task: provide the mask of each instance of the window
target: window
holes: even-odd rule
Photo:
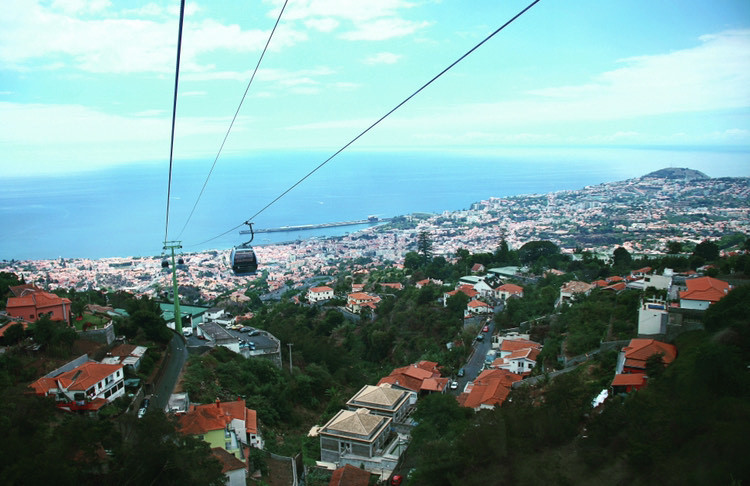
[[[225,444],[225,448],[227,451],[231,449],[231,441],[226,441]]]
[[[231,437],[231,435],[229,427],[228,426],[225,430],[225,438],[227,438]]]

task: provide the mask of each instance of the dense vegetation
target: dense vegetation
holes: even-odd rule
[[[416,465],[413,484],[464,485],[503,484],[664,484],[671,485],[742,484],[750,481],[750,466],[745,458],[747,436],[750,432],[750,378],[747,372],[750,355],[750,286],[745,284],[708,310],[705,319],[707,330],[683,334],[677,341],[678,358],[660,373],[651,372],[648,387],[635,393],[611,398],[599,409],[591,409],[591,399],[612,380],[614,356],[603,356],[535,388],[523,387],[513,392],[512,400],[499,409],[472,414],[460,409],[451,397],[433,396],[419,402],[416,414],[420,422],[414,431],[409,461]]]

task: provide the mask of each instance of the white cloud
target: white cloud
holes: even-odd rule
[[[378,41],[407,36],[430,25],[430,23],[425,21],[418,22],[410,21],[398,18],[383,18],[369,22],[356,25],[356,29],[342,34],[341,39],[361,41],[363,40]]]
[[[523,102],[533,110],[532,117],[543,116],[547,119],[613,119],[673,113],[750,107],[750,29],[700,37],[700,46],[659,55],[633,57],[620,61],[624,67],[603,73],[587,84],[549,88],[530,91],[539,101]]]
[[[395,64],[404,56],[388,52],[381,52],[367,58],[363,62],[368,65],[387,64]]]
[[[321,32],[330,32],[336,29],[340,24],[340,22],[334,19],[330,18],[315,18],[304,21],[304,25],[307,27]]]

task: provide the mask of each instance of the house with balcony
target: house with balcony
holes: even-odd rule
[[[54,294],[46,292],[32,285],[23,285],[8,288],[14,296],[8,297],[6,304],[6,311],[9,316],[14,317],[30,322],[34,322],[42,317],[47,316],[52,320],[62,321],[70,326],[71,308],[71,302],[69,299],[60,297]]]
[[[243,437],[246,433],[240,423],[227,410],[218,399],[215,403],[202,405],[192,405],[187,413],[178,418],[180,432],[186,435],[192,435],[208,443],[211,448],[218,447],[239,459],[244,460],[244,455],[242,451]]]
[[[93,361],[87,361],[80,364],[63,367],[33,382],[30,386],[38,395],[55,397],[57,408],[69,411],[82,412],[96,412],[103,406],[119,397],[124,395],[124,373],[122,364],[106,364]]]
[[[414,392],[415,395],[422,396],[432,393],[444,393],[448,388],[450,378],[443,378],[437,366],[437,362],[425,361],[421,361],[404,367],[394,369],[388,376],[384,377],[378,382],[378,386],[388,383],[395,387],[397,387]],[[411,399],[413,404],[416,400],[416,396]]]
[[[511,298],[522,298],[524,294],[523,293],[523,287],[514,284],[508,283],[500,286],[494,289],[494,297],[498,300],[505,301]]]
[[[500,406],[506,399],[510,392],[513,383],[521,380],[521,377],[506,370],[492,369],[482,371],[479,376],[472,382],[467,383],[465,390],[457,398],[459,405],[478,411],[484,409],[492,409],[496,406]]]
[[[318,431],[321,451],[321,461],[332,463],[338,467],[348,464],[358,467],[363,463],[365,470],[381,472],[380,469],[391,469],[395,468],[397,460],[384,463],[382,459],[388,452],[391,437],[390,430],[392,420],[388,417],[371,413],[368,409],[360,408],[354,411],[348,410],[341,410]]]
[[[712,304],[719,301],[730,292],[733,287],[728,283],[718,279],[710,277],[701,277],[686,280],[687,290],[679,292],[680,303],[680,307],[686,309],[705,310]]]
[[[391,418],[394,423],[403,422],[409,409],[411,392],[399,388],[393,387],[388,383],[384,383],[377,386],[365,385],[351,398],[346,403],[348,410],[354,410],[361,408],[367,408],[372,414],[379,415]]]
[[[579,281],[570,281],[561,286],[560,293],[556,306],[559,307],[564,304],[569,304],[574,300],[576,296],[584,296],[589,295],[594,286],[588,283]],[[612,282],[607,281],[609,285]]]
[[[360,314],[364,308],[374,311],[381,299],[379,296],[373,295],[363,292],[356,292],[348,295],[346,309],[355,314]]]
[[[309,288],[306,296],[309,303],[312,304],[323,301],[331,299],[334,297],[334,291],[331,287],[325,286],[320,286],[316,287]]]

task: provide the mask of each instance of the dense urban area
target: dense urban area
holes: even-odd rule
[[[4,484],[129,484],[332,485],[741,484],[750,482],[750,466],[744,458],[750,421],[750,179],[709,177],[688,169],[664,169],[643,177],[549,194],[491,198],[463,210],[401,216],[345,236],[255,246],[259,267],[253,276],[235,276],[227,249],[172,255],[0,262],[0,384],[3,440],[0,450],[0,481]]]

